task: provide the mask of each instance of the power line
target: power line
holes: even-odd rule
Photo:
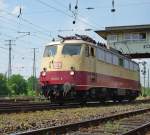
[[[7,55],[8,51],[8,49],[1,47],[0,48],[1,49],[0,52],[2,53],[6,55]]]
[[[94,28],[96,28],[96,27],[88,23],[83,19],[86,18],[82,15],[81,14],[82,14],[80,10],[80,13],[78,11],[78,17],[79,15],[80,19],[79,18],[77,19],[83,22],[83,23],[93,27]],[[55,0],[52,0],[57,4],[58,4],[63,7],[66,8],[68,8],[60,2],[59,2]],[[98,28],[105,28],[102,26],[100,27],[99,25],[92,21],[94,24],[94,25],[98,26]],[[77,1],[76,1],[77,3],[79,2]]]
[[[56,8],[55,7],[50,5],[50,4],[47,3],[42,1],[43,0],[35,0],[40,3],[41,3],[41,4],[46,6],[47,7],[51,8],[63,14],[65,14],[65,15],[70,17],[72,18],[75,17],[71,15],[60,9]],[[96,27],[88,23],[84,20],[82,18],[78,19],[80,18],[77,19],[84,23],[90,26],[95,29]]]
[[[49,36],[47,37],[52,36],[44,33],[42,32],[45,31],[47,31],[47,29],[33,23],[26,19],[22,17],[19,18],[19,19],[28,24],[32,26],[37,29],[43,30],[43,31],[39,31],[37,32],[45,34],[45,36]],[[5,12],[7,14],[16,18],[17,17],[13,14],[8,12],[9,11],[3,10],[3,12]],[[1,15],[1,17],[2,17],[2,16]],[[9,18],[9,20],[10,20],[10,19]],[[50,31],[49,30],[49,32],[50,32]]]
[[[6,50],[7,50],[7,48],[1,47],[0,48]]]
[[[15,37],[9,36],[7,33],[7,35],[3,33],[1,34],[4,35],[7,37],[12,38],[17,41],[18,40],[23,41],[21,42],[25,43],[29,44],[29,42],[25,41],[27,40],[19,39],[22,37],[26,36],[26,35],[22,35],[18,37],[19,36]],[[27,34],[28,35],[33,36],[37,38],[42,41],[45,40],[49,40],[43,37],[35,35],[37,34],[33,34],[30,32],[26,32]],[[14,32],[19,33],[23,33],[25,32],[21,32],[16,29],[9,27],[5,27],[5,29],[8,29]],[[30,41],[30,43],[33,43],[33,42]],[[0,18],[0,20],[1,20],[1,19]]]
[[[42,4],[42,5],[46,5],[45,6],[55,10],[68,16],[72,18],[72,16],[68,14],[64,11],[60,9],[56,8],[55,7],[50,5],[50,4],[47,3],[42,1],[43,0],[35,0],[38,2]]]
[[[149,75],[150,77],[149,70],[148,68],[148,88],[150,88],[150,78]]]
[[[15,52],[15,55],[21,56],[22,56],[22,52],[18,51],[16,51],[12,49],[13,52]],[[25,54],[26,58],[30,59],[32,58],[26,55],[27,51],[25,50],[29,49],[32,49],[30,48],[25,48],[24,52],[25,51]],[[2,35],[4,35],[8,38],[15,39],[15,38],[7,34],[2,33],[4,34]],[[9,50],[7,48],[1,47],[0,48],[2,49]],[[25,40],[24,40],[20,40],[23,41],[24,44]],[[22,48],[22,47],[21,46],[21,48]],[[21,55],[19,55],[19,54],[20,54]]]
[[[17,22],[11,19],[5,18],[7,17],[0,16],[2,22],[3,21],[5,23],[13,25],[9,22],[13,22],[15,23]],[[40,33],[38,34],[42,35],[46,37],[50,37],[51,35],[50,34],[46,34],[44,29],[44,32],[42,31],[37,30],[37,28],[35,29],[36,28],[31,28],[37,32],[31,32],[34,33]],[[9,28],[16,31],[17,33],[18,31],[19,30],[15,27],[17,29],[14,29],[14,26],[13,28]],[[24,24],[20,24],[23,26],[28,28],[29,26],[28,27]],[[50,33],[52,31],[47,31]],[[9,13],[9,15],[10,15],[10,14]],[[3,19],[5,20],[2,20]],[[3,27],[4,27],[4,26],[3,25]]]
[[[118,8],[118,7],[129,7],[129,6],[142,6],[142,5],[147,5],[150,4],[150,2],[137,2],[137,3],[121,4],[120,5],[119,4],[115,6]],[[107,9],[107,8],[111,8],[112,7],[112,5],[111,6],[97,6],[95,7],[95,6],[92,6],[92,8],[94,8],[94,9],[101,9],[104,8]],[[85,7],[81,9],[87,9],[87,7],[86,8]],[[97,0],[96,0],[97,1]],[[91,7],[91,6],[90,7]]]

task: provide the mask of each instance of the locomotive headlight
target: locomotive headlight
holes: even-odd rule
[[[70,75],[72,75],[72,77],[75,73],[75,67],[70,67],[71,71],[70,70]]]
[[[74,76],[73,75],[75,74],[74,71],[70,71],[70,75]]]
[[[70,74],[72,77],[75,73],[75,67],[71,66],[70,69],[71,69]]]
[[[43,70],[41,74],[44,78],[46,75],[46,70],[48,69],[44,68],[43,69]]]
[[[46,77],[46,71],[43,71],[41,75],[44,77],[45,75]]]

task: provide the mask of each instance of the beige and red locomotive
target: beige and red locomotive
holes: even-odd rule
[[[45,97],[49,97],[51,101],[63,101],[67,100],[84,101],[101,101],[112,100],[116,101],[126,100],[133,100],[139,95],[140,91],[140,82],[139,69],[139,65],[135,62],[114,50],[108,49],[100,44],[96,44],[94,40],[89,37],[77,35],[72,37],[61,37],[61,41],[56,41],[49,44],[45,47],[45,49],[41,65],[42,71],[40,75],[40,83],[42,91]]]

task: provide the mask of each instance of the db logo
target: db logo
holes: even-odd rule
[[[62,62],[55,62],[54,61],[53,66],[54,69],[58,69],[62,68]]]

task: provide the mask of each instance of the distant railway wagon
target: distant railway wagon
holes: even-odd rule
[[[49,98],[52,102],[59,101],[66,101],[71,100],[84,102],[89,101],[99,101],[103,102],[107,100],[119,101],[126,100],[133,100],[139,95],[140,91],[140,85],[139,66],[137,63],[126,57],[117,51],[113,49],[107,49],[103,44],[97,43],[91,38],[87,36],[83,35],[78,35],[70,37],[61,37],[59,41],[52,42],[46,45],[41,65],[42,70],[40,74],[40,84],[42,92],[45,97]]]

